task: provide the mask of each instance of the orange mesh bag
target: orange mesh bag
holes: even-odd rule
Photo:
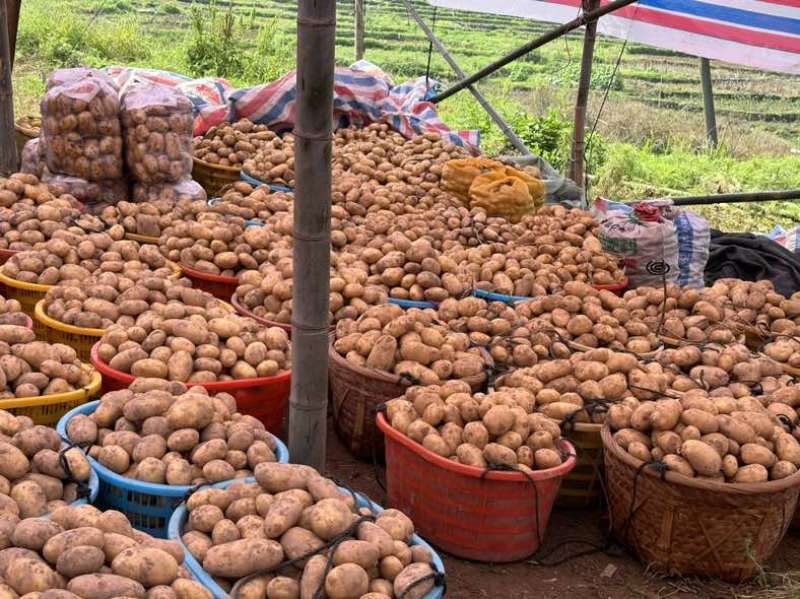
[[[495,171],[475,178],[469,190],[470,208],[481,207],[490,215],[503,216],[514,222],[519,221],[523,216],[535,210],[535,204],[528,187],[522,179],[517,177],[504,176],[501,172]]]
[[[481,158],[453,159],[444,164],[442,174],[442,182],[445,189],[458,196],[464,200],[468,200],[470,188],[475,178],[492,170],[504,168],[502,164],[496,161]]]

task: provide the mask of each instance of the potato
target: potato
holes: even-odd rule
[[[769,474],[768,470],[761,464],[751,464],[740,467],[735,474],[733,481],[735,483],[756,483],[765,482],[768,480]]]
[[[85,599],[112,599],[116,597],[129,597],[135,599],[145,599],[145,589],[140,583],[124,577],[108,573],[101,574],[91,574],[79,576],[70,580],[67,584],[67,590]]]
[[[346,563],[335,567],[326,575],[324,586],[325,592],[330,599],[344,599],[359,598],[368,592],[369,586],[369,577],[366,571],[358,565],[353,563]]]
[[[62,532],[50,538],[45,544],[42,550],[43,557],[51,564],[55,564],[62,553],[69,549],[79,546],[91,546],[103,548],[105,539],[102,531],[93,527],[83,526]]]
[[[687,440],[681,445],[680,455],[686,459],[697,473],[706,476],[713,476],[719,473],[722,466],[722,461],[721,457],[713,447],[701,441],[693,440]]]
[[[69,579],[86,574],[91,574],[99,571],[101,567],[105,564],[105,554],[102,549],[94,546],[75,546],[63,552],[58,558],[56,564],[57,571],[66,578]]]
[[[778,459],[772,451],[762,446],[755,443],[745,443],[740,448],[740,460],[746,465],[759,464],[768,469],[775,465]]]
[[[132,579],[140,583],[147,588],[159,585],[168,585],[177,577],[178,564],[174,557],[160,548],[140,546],[126,549],[116,556],[111,565],[114,574]]]
[[[9,563],[5,571],[4,578],[7,584],[11,587],[20,595],[35,592],[42,592],[52,589],[64,589],[64,579],[46,563],[39,559],[21,557],[13,560]]]
[[[203,561],[203,567],[210,575],[235,579],[247,576],[258,571],[274,567],[283,560],[283,550],[280,544],[271,540],[252,538],[248,538],[227,543],[209,548]]]
[[[393,589],[396,596],[400,596],[412,599],[422,599],[429,592],[433,589],[435,583],[431,576],[434,572],[430,565],[426,563],[415,562],[409,565],[400,572],[393,581]],[[429,579],[418,583],[419,579],[430,577]]]

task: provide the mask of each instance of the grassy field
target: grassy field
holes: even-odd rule
[[[590,124],[598,123],[589,154],[592,193],[623,200],[651,196],[794,188],[800,187],[800,122],[798,77],[753,71],[719,63],[713,69],[721,145],[712,151],[705,141],[698,59],[603,37],[597,45],[590,102]],[[14,77],[17,114],[35,112],[45,74],[57,66],[123,64],[168,69],[189,75],[222,75],[236,85],[249,85],[273,79],[294,67],[296,3],[284,0],[212,2],[165,0],[26,0],[23,4]],[[532,148],[563,170],[569,149],[571,111],[579,70],[582,36],[579,31],[525,57],[479,85],[484,92]],[[466,72],[474,71],[512,48],[553,26],[545,23],[445,10],[435,11],[421,0],[414,3]],[[428,41],[398,1],[367,0],[366,58],[388,71],[398,81],[426,75],[428,59]],[[766,230],[775,222],[788,225],[800,220],[800,206],[785,202],[705,210],[715,225],[731,230]],[[480,128],[486,154],[508,151],[504,138],[466,91],[442,103],[441,116],[454,128]],[[354,60],[352,0],[338,1],[337,64],[348,65]],[[430,77],[443,81],[454,80],[447,64],[434,52],[430,60]],[[598,115],[606,89],[609,97]]]

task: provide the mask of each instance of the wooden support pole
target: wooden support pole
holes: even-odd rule
[[[472,75],[461,80],[430,100],[434,103],[438,103],[474,83],[490,75],[513,61],[550,42],[555,40],[584,25],[614,11],[639,1],[637,0],[615,0],[591,12],[585,12],[577,18],[567,23],[563,24],[518,48]]]
[[[8,33],[8,14],[7,5],[4,1],[0,1],[0,175],[7,175],[17,171],[18,161],[15,139],[11,59]]]
[[[592,72],[593,58],[597,27],[597,21],[591,21],[586,25],[584,39],[580,76],[575,108],[572,153],[569,177],[580,187],[584,188],[584,162],[586,117]],[[594,11],[600,4],[600,0],[583,0],[583,13]]]
[[[701,58],[700,63],[701,77],[703,93],[706,128],[706,133],[710,144],[715,148],[718,146],[718,136],[711,74],[710,61],[706,58]]]
[[[365,37],[365,4],[366,0],[354,0],[354,21],[355,43],[355,55],[356,61],[360,60],[364,58],[365,50],[364,35]]]
[[[9,49],[11,69],[13,69],[15,58],[15,51],[18,27],[21,5],[21,0],[0,0],[0,2],[5,2],[7,7],[7,27],[10,51]]]
[[[293,462],[307,464],[320,470],[324,469],[326,453],[329,322],[331,189],[334,63],[336,23],[336,0],[299,0],[297,23],[297,113],[295,128],[295,188],[293,239],[292,372],[289,429],[289,446]]]
[[[478,89],[472,85],[468,85],[467,88],[473,95],[481,106],[498,126],[514,147],[516,149],[524,155],[531,155],[530,151],[524,143],[514,132]],[[430,28],[417,12],[412,3],[408,0],[402,0],[409,13],[423,31],[431,43],[443,57],[458,77],[464,78],[466,75],[452,56],[438,39]]]

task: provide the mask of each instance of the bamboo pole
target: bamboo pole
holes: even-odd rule
[[[14,65],[15,57],[15,51],[18,27],[21,4],[21,0],[0,0],[1,1],[6,3],[7,9],[7,26],[9,45],[10,62],[12,70]]]
[[[4,1],[0,1],[0,174],[7,175],[17,170],[18,162],[15,139],[11,62],[8,31],[8,16],[7,5]]]
[[[531,153],[528,148],[476,87],[468,84],[467,88],[473,95],[481,106],[498,126],[514,147],[524,155],[530,155]],[[402,0],[409,13],[423,31],[429,40],[453,70],[459,77],[464,78],[466,74],[422,18],[409,0]]]
[[[585,129],[588,100],[591,81],[594,49],[595,45],[597,26],[597,20],[587,23],[585,30],[581,68],[574,115],[574,126],[570,178],[581,188],[585,187],[584,176]],[[600,0],[583,0],[583,13],[594,11],[600,4]]]
[[[365,5],[366,0],[354,0],[354,21],[355,43],[355,55],[356,61],[363,59],[365,52],[365,45],[364,41],[365,33],[365,23],[364,19]]]
[[[446,90],[431,99],[432,103],[437,103],[447,98],[493,73],[515,60],[544,45],[561,37],[566,34],[599,18],[614,11],[634,3],[639,0],[615,0],[591,12],[586,12],[574,20],[564,24],[523,45],[474,74],[459,81]]]
[[[294,220],[292,346],[292,374],[289,427],[289,446],[293,462],[307,464],[321,470],[325,465],[328,371],[330,259],[331,172],[336,1],[332,0],[299,0],[297,23],[297,113],[295,129],[295,181]]]

